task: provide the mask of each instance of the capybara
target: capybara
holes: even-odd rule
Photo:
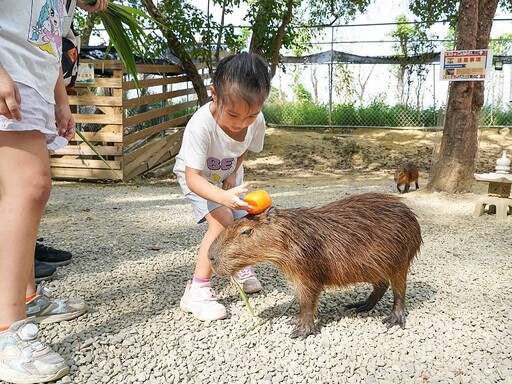
[[[417,166],[413,163],[409,162],[396,169],[394,176],[394,180],[397,184],[397,188],[400,193],[407,193],[410,188],[410,183],[415,183],[416,190],[419,189],[418,179],[419,177],[419,172]],[[404,185],[404,189],[402,192],[399,185]]]
[[[344,198],[319,207],[307,208],[277,209],[273,207],[264,213],[246,216],[236,221],[222,232],[210,247],[209,256],[213,269],[219,276],[228,277],[244,267],[266,261],[274,263],[293,285],[299,304],[299,315],[291,322],[296,326],[291,334],[292,338],[303,338],[319,332],[315,322],[319,297],[324,288],[367,282],[373,284],[373,290],[366,300],[347,305],[359,312],[371,310],[391,285],[394,298],[392,311],[383,321],[388,328],[397,325],[405,327],[405,304],[406,280],[410,264],[420,248],[422,241],[420,226],[414,213],[396,196],[379,193],[365,193]]]

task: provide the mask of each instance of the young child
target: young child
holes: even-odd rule
[[[218,65],[213,76],[213,84],[210,88],[212,101],[202,106],[193,116],[186,127],[181,148],[176,160],[174,170],[184,194],[190,201],[198,224],[207,221],[208,228],[201,242],[192,281],[188,283],[180,303],[180,308],[186,312],[190,312],[197,318],[203,321],[223,319],[227,317],[226,308],[219,302],[210,282],[212,270],[208,257],[209,247],[218,235],[237,218],[244,216],[249,205],[240,198],[248,191],[248,183],[243,181],[243,160],[249,151],[257,152],[262,151],[265,131],[265,122],[261,109],[270,91],[270,78],[268,66],[259,56],[247,53],[240,53],[223,58]],[[251,267],[238,272],[235,277],[247,293],[258,292],[262,288]]]
[[[38,327],[35,322],[48,323],[75,318],[85,312],[85,303],[78,299],[62,300],[51,297],[49,290],[40,285],[37,290],[34,283],[34,251],[40,221],[51,191],[51,175],[48,150],[61,148],[74,138],[75,124],[69,106],[60,66],[62,17],[64,9],[62,0],[31,0],[33,1],[0,2],[0,131],[0,380],[16,383],[35,383],[53,381],[65,375],[69,369],[64,359],[38,338]]]

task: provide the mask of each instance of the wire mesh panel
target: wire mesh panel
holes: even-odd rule
[[[335,126],[358,127],[366,126],[391,127],[436,127],[442,125],[442,118],[447,99],[449,82],[439,80],[439,63],[401,65],[397,64],[309,63],[305,64],[286,64],[276,75],[272,92],[264,111],[268,123],[281,125]],[[503,70],[493,70],[491,77],[485,84],[485,102],[481,117],[481,124],[487,126],[512,126],[512,92],[511,77],[512,65],[503,65]]]

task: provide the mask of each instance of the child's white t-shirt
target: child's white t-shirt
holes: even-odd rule
[[[61,33],[62,29],[62,17],[65,12],[62,0],[34,0],[30,1],[0,1],[0,62],[12,79],[17,82],[22,83],[33,88],[49,103],[54,103],[54,93],[55,85],[59,75],[59,68],[61,59],[62,43]]]
[[[204,105],[196,111],[186,126],[181,147],[173,170],[185,195],[190,192],[185,179],[185,167],[201,170],[204,178],[213,184],[221,187],[223,182],[233,171],[236,166],[238,157],[246,151],[259,152],[263,149],[263,145],[266,125],[261,111],[253,124],[249,125],[243,142],[237,141],[227,135],[217,124],[210,110],[211,102]],[[236,171],[243,175],[243,165]]]

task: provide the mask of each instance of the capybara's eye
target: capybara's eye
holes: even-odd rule
[[[246,229],[243,231],[241,233],[242,236],[250,236],[252,232],[252,230],[253,229],[249,228],[247,229]]]

